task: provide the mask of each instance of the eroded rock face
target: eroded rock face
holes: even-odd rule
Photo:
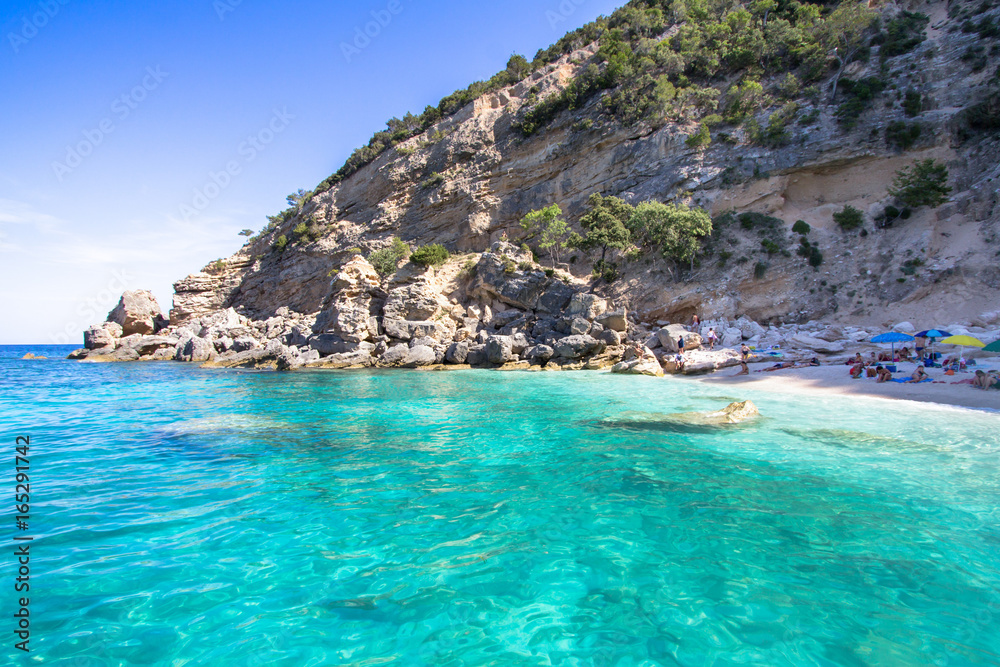
[[[113,350],[116,345],[116,339],[103,325],[93,325],[84,331],[84,347],[88,350],[92,350],[100,348],[108,348]]]
[[[109,313],[107,321],[116,323],[122,327],[123,335],[128,336],[134,334],[151,334],[157,331],[158,322],[163,320],[162,311],[154,295],[147,290],[125,291],[121,297],[117,306]]]

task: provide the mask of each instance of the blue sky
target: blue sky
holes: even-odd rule
[[[259,0],[196,0],[149,3],[71,0],[0,2],[0,309],[0,344],[82,342],[82,328],[104,319],[123,289],[152,289],[166,312],[171,306],[172,282],[241,247],[240,229],[260,230],[267,216],[283,209],[285,196],[299,188],[310,189],[334,171],[390,117],[419,111],[455,90],[502,70],[512,52],[530,57],[569,31],[623,4],[608,0],[514,0],[502,3],[472,3],[449,0],[368,0],[350,3],[312,2],[266,3]],[[375,38],[355,40],[366,27]]]

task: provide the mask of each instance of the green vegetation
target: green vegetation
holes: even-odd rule
[[[409,256],[410,252],[409,246],[403,241],[397,237],[393,237],[392,241],[388,247],[377,250],[371,253],[368,258],[369,263],[373,266],[380,275],[386,276],[395,273],[401,261],[405,260]]]
[[[658,250],[663,257],[676,263],[687,262],[693,263],[701,248],[702,239],[712,233],[713,223],[707,212],[698,208],[693,209],[684,204],[676,205],[652,201],[639,204],[635,209],[627,224],[632,242],[641,248],[652,248]]]
[[[446,178],[441,174],[437,172],[433,172],[428,178],[421,183],[420,187],[426,189],[436,188],[445,182]]]
[[[910,148],[920,137],[922,130],[920,123],[908,124],[902,121],[892,121],[886,128],[886,141],[889,146],[895,146],[903,150]]]
[[[439,244],[432,244],[419,247],[410,255],[410,261],[414,263],[425,267],[442,265],[449,259],[450,255],[449,251],[443,246]]]
[[[630,244],[630,234],[627,225],[635,211],[633,207],[617,197],[604,197],[598,193],[593,193],[588,200],[589,211],[581,218],[580,223],[587,234],[577,241],[577,247],[587,250],[600,248],[601,252],[600,262],[606,261],[607,252],[610,248],[625,250]]]
[[[913,276],[918,268],[924,265],[924,261],[919,258],[913,258],[904,262],[900,269],[905,276]]]
[[[408,154],[415,149],[399,145],[422,134],[418,147],[426,147],[445,137],[451,116],[477,98],[524,80],[556,60],[587,45],[596,44],[598,53],[578,68],[573,79],[558,92],[544,96],[534,87],[513,124],[523,137],[535,135],[563,111],[588,108],[588,118],[576,121],[574,130],[592,129],[598,112],[611,122],[657,127],[667,120],[701,123],[688,142],[694,149],[710,145],[712,121],[743,125],[754,140],[766,146],[784,146],[797,113],[796,99],[801,96],[818,103],[822,84],[828,77],[831,100],[844,96],[838,115],[843,127],[849,130],[886,84],[879,78],[854,82],[842,78],[850,62],[867,59],[871,43],[880,43],[883,60],[913,50],[924,38],[927,17],[913,12],[901,12],[876,35],[878,11],[857,0],[819,0],[812,2],[781,0],[724,1],[720,0],[631,0],[627,5],[568,34],[530,59],[515,54],[498,74],[450,94],[422,112],[391,119],[347,159],[344,165],[317,187],[315,193],[324,192],[395,147]],[[997,29],[992,20],[983,19],[969,28],[989,36]],[[775,98],[789,103],[758,122],[752,117],[769,108]],[[280,214],[279,225],[297,214],[314,193],[306,193],[293,211]],[[433,174],[422,184],[427,188],[440,185],[442,177]],[[818,109],[812,110],[800,120],[806,123],[816,122]],[[716,132],[718,141],[733,141],[733,132]],[[660,40],[670,27],[669,37]]]
[[[814,243],[810,243],[806,237],[802,236],[800,239],[800,245],[796,252],[796,254],[807,259],[809,264],[814,268],[818,268],[822,264],[823,258],[822,253],[818,250],[818,245]]]
[[[250,237],[254,235],[254,234],[253,230],[249,229],[244,229],[239,232],[239,236]]]
[[[809,224],[802,220],[798,220],[791,226],[791,232],[803,235],[807,234],[812,230]]]
[[[874,43],[881,43],[880,55],[884,59],[901,55],[910,52],[922,43],[926,39],[925,29],[929,21],[928,16],[915,12],[904,11],[887,23],[885,31],[878,36]]]
[[[273,246],[279,253],[284,251],[287,245],[288,241],[287,237],[283,234],[275,239]]]
[[[700,123],[697,130],[693,133],[685,140],[685,144],[689,147],[699,149],[706,147],[711,143],[711,136],[708,126],[704,123]]]
[[[753,270],[754,278],[758,280],[762,279],[765,275],[769,267],[770,266],[766,263],[758,261],[755,265]]]
[[[892,226],[896,220],[905,220],[909,218],[911,214],[910,208],[905,208],[901,210],[894,206],[890,205],[875,219],[875,223],[878,228],[887,228]]]
[[[948,184],[948,172],[945,165],[937,163],[932,159],[926,159],[897,171],[892,186],[889,190],[889,194],[895,197],[908,207],[916,208],[922,206],[936,207],[945,202],[952,189]]]
[[[967,108],[964,113],[965,123],[971,130],[993,132],[1000,130],[1000,91],[993,91],[981,102]]]
[[[559,254],[561,250],[567,247],[567,240],[569,236],[569,228],[566,222],[562,218],[562,210],[556,203],[543,209],[532,211],[521,220],[521,227],[527,231],[531,237],[537,236],[539,240],[538,247],[542,250],[550,251],[554,264],[559,262]]]
[[[847,205],[841,211],[833,213],[833,219],[841,229],[847,231],[859,228],[863,225],[863,215],[861,211],[853,206]]]
[[[847,99],[837,108],[836,115],[841,126],[845,129],[852,129],[857,123],[861,114],[870,107],[875,98],[884,90],[886,83],[883,79],[876,77],[869,77],[855,81],[846,78],[839,83]]]
[[[917,91],[912,89],[908,89],[903,100],[901,105],[906,115],[911,118],[920,114],[924,109],[926,105],[923,96]]]

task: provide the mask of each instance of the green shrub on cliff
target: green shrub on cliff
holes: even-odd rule
[[[952,189],[947,183],[949,174],[946,166],[938,163],[932,159],[926,159],[897,171],[893,183],[893,187],[889,189],[889,194],[897,198],[908,207],[916,208],[922,206],[937,207],[945,202]]]
[[[863,215],[861,211],[853,206],[847,205],[841,211],[833,213],[833,218],[840,228],[846,231],[852,230],[862,226],[863,222]]]
[[[388,247],[377,250],[371,253],[368,258],[369,263],[375,268],[378,273],[384,276],[393,274],[397,270],[399,263],[407,258],[410,253],[408,245],[397,237],[393,237],[392,241]]]
[[[449,259],[450,255],[449,251],[443,246],[439,244],[432,244],[419,247],[410,255],[410,261],[414,263],[425,267],[442,265]]]

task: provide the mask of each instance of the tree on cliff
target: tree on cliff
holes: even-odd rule
[[[671,260],[676,264],[689,261],[693,265],[694,260],[701,249],[701,240],[712,233],[712,220],[707,212],[699,208],[691,208],[684,204],[676,205],[652,201],[648,201],[638,205],[628,223],[629,230],[636,245],[657,249],[664,258]]]
[[[897,171],[892,186],[889,190],[889,194],[897,198],[905,205],[914,208],[926,205],[932,208],[939,206],[945,202],[953,189],[947,185],[949,174],[946,166],[931,159],[926,159]]]
[[[561,249],[567,247],[567,238],[569,234],[569,228],[566,221],[562,219],[563,212],[557,204],[530,212],[522,219],[521,226],[532,236],[537,236],[539,240],[538,247],[542,250],[549,250],[553,260],[553,268],[559,261],[559,253]]]
[[[831,85],[831,101],[835,100],[839,81],[847,65],[854,60],[860,51],[867,43],[868,32],[878,15],[877,11],[869,8],[866,2],[857,2],[853,0],[847,0],[839,5],[820,26],[820,41],[837,62],[838,68]]]
[[[634,213],[634,207],[617,197],[604,197],[598,193],[593,193],[588,200],[590,210],[581,218],[580,223],[587,233],[577,244],[583,249],[601,249],[600,263],[604,263],[609,248],[624,250],[630,245],[630,233],[626,225]]]

